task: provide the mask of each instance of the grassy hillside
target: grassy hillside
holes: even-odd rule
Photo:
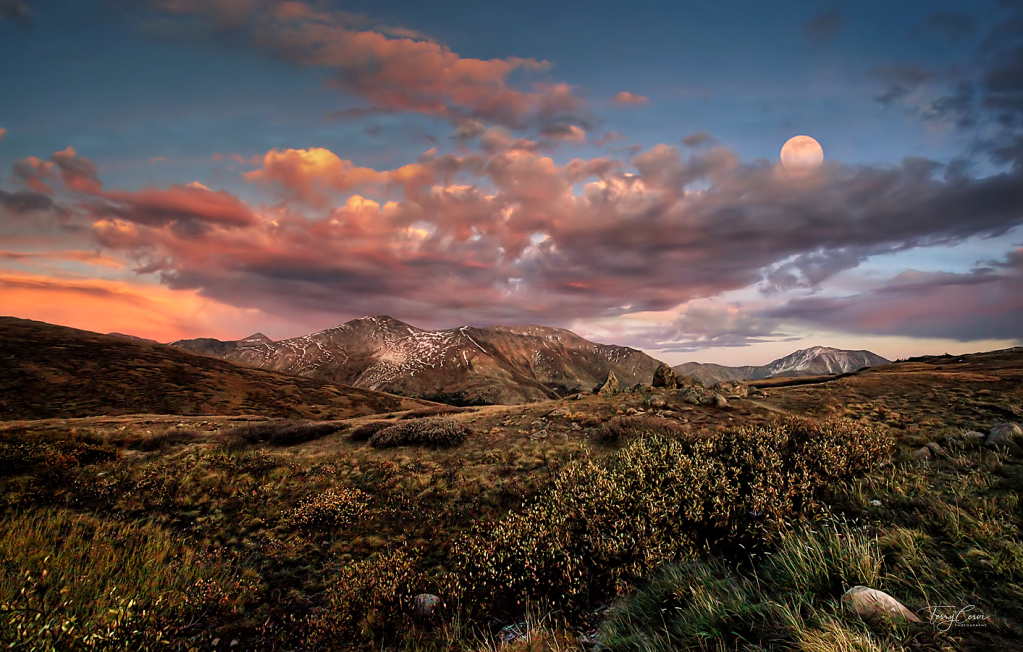
[[[0,317],[0,358],[5,370],[0,376],[0,420],[148,413],[152,414],[209,415],[258,414],[273,417],[332,419],[413,408],[426,402],[289,375],[253,369],[183,351],[176,348],[135,339],[100,334],[9,317]]]

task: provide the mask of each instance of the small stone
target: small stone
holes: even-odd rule
[[[944,449],[936,442],[931,442],[927,444],[927,448],[931,450],[934,455],[940,455],[945,453]]]
[[[934,455],[932,450],[928,447],[924,446],[913,453],[913,457],[918,461],[930,461]]]
[[[903,622],[908,621],[916,623],[921,622],[919,618],[892,596],[884,592],[864,586],[853,586],[842,596],[841,601],[845,608],[864,618],[872,618],[889,619],[896,622]]]
[[[417,615],[422,616],[428,616],[432,614],[441,601],[440,597],[436,595],[423,593],[414,597],[414,609]]]
[[[879,507],[883,505],[882,504],[880,500],[875,499],[870,501],[871,506]]]
[[[1006,446],[1015,439],[1023,437],[1023,431],[1018,424],[1005,422],[995,425],[990,431],[984,444],[989,447],[1002,446]]]

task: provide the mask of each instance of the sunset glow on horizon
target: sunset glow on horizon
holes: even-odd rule
[[[1023,346],[1023,35],[1008,27],[1023,19],[1023,8],[995,1],[939,8],[930,2],[862,3],[836,11],[827,3],[747,4],[741,13],[707,1],[668,8],[661,3],[487,6],[468,11],[399,1],[342,3],[265,0],[155,0],[127,3],[16,0],[0,4],[0,61],[6,62],[0,128],[0,313],[101,332],[119,332],[162,341],[195,337],[235,339],[260,331],[275,339],[303,335],[366,315],[388,315],[426,329],[525,323],[564,327],[595,341],[633,346],[674,365],[687,360],[758,365],[812,344],[871,350],[888,358]]]

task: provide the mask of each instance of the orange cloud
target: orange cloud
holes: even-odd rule
[[[99,332],[119,332],[166,342],[189,337],[210,336],[227,338],[238,337],[255,320],[269,318],[258,311],[237,308],[200,296],[197,291],[176,291],[158,285],[94,279],[78,280],[0,271],[0,291],[4,298],[3,313],[10,315]]]
[[[638,95],[623,91],[615,95],[614,99],[615,103],[622,105],[639,105],[647,103],[650,99],[646,96]]]
[[[2,140],[5,135],[6,135],[7,131],[5,128],[1,127],[0,128],[0,140]]]
[[[0,259],[15,260],[14,261],[44,259],[83,262],[112,269],[122,269],[126,266],[123,261],[110,257],[101,255],[94,252],[77,250],[34,252],[16,252],[0,250]]]
[[[393,184],[407,186],[411,184],[425,185],[432,182],[432,177],[421,164],[411,164],[393,170],[381,171],[353,165],[350,160],[344,160],[326,148],[312,148],[307,150],[288,149],[283,151],[275,149],[266,153],[263,162],[263,168],[242,174],[243,178],[251,182],[274,184],[284,189],[289,196],[316,207],[323,207],[329,202],[329,192],[342,192],[362,186]]]

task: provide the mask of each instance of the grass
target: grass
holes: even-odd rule
[[[681,422],[694,414],[677,410],[678,428],[642,429],[668,418],[625,416],[629,430],[609,445],[600,441],[600,425],[614,418],[615,407],[580,408],[581,400],[566,410],[492,417],[519,436],[496,445],[488,423],[456,446],[375,447],[354,434],[301,446],[275,446],[273,436],[293,430],[320,436],[337,431],[339,423],[275,421],[168,435],[159,431],[142,437],[24,428],[0,432],[8,466],[0,478],[1,595],[0,633],[18,649],[148,649],[161,644],[130,632],[152,631],[181,649],[211,649],[214,638],[244,650],[402,649],[407,650],[577,650],[579,632],[595,628],[597,607],[614,604],[599,632],[607,650],[795,650],[1010,649],[1023,643],[1023,542],[1019,497],[1023,474],[1018,453],[955,445],[956,429],[929,432],[949,452],[925,465],[892,454],[890,426],[839,419],[785,420],[754,426],[735,423],[718,430]],[[948,630],[869,623],[842,610],[841,594],[858,583],[887,591],[915,611],[931,605],[973,605],[989,617],[981,628]],[[440,595],[444,605],[431,617],[416,617],[409,607],[419,592]],[[422,414],[410,419],[380,420],[381,427],[425,428],[449,415]],[[531,633],[506,643],[510,628]],[[903,436],[917,446],[922,429]]]

